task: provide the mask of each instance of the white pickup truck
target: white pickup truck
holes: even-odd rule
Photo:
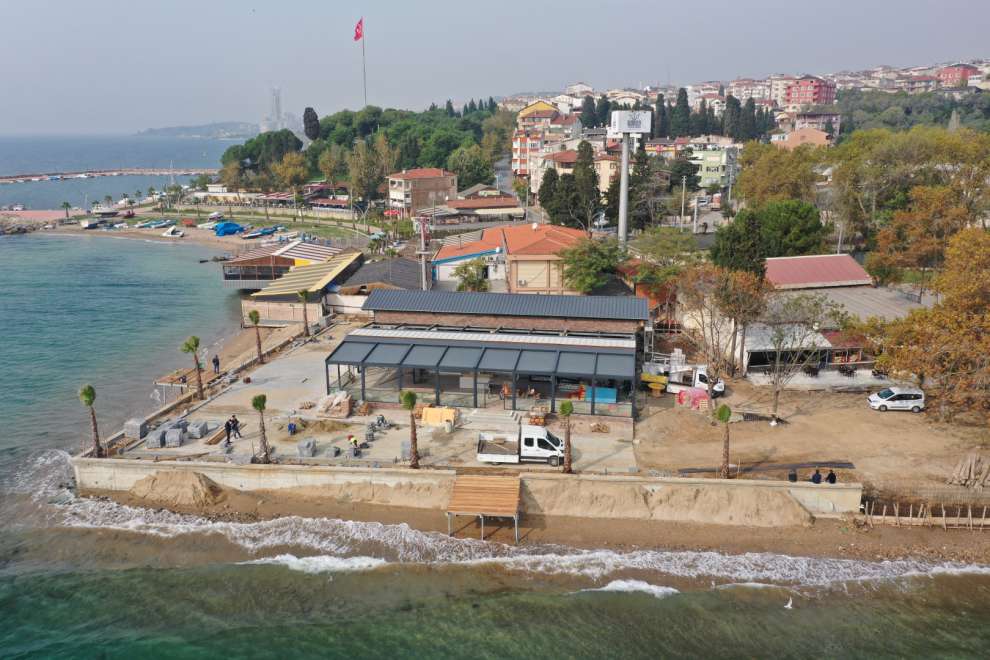
[[[707,365],[686,365],[676,370],[671,370],[668,374],[667,392],[676,393],[691,388],[695,388],[707,390],[708,386]],[[725,383],[720,379],[713,384],[713,396],[717,398],[725,393]]]
[[[552,466],[558,466],[562,462],[564,454],[564,442],[542,427],[531,425],[520,425],[518,432],[493,433],[479,432],[477,452],[477,461],[484,463],[497,464],[511,463],[516,464],[526,461],[537,462],[546,462]]]

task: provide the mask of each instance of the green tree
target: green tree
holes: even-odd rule
[[[520,178],[513,179],[512,186],[513,190],[520,202],[524,204],[527,203],[529,192],[529,183],[528,179]]]
[[[735,190],[751,207],[763,205],[770,201],[788,199],[815,203],[817,196],[817,183],[820,176],[814,171],[823,154],[814,147],[806,144],[789,151],[770,144],[748,143],[739,158],[740,172]]]
[[[555,215],[554,206],[556,199],[559,176],[556,169],[550,167],[543,175],[540,187],[538,193],[538,201],[541,207],[552,217]]]
[[[730,455],[730,434],[729,423],[732,415],[731,410],[726,404],[720,404],[715,412],[715,416],[718,422],[722,424],[723,428],[723,443],[722,462],[720,470],[720,478],[725,479],[729,479]]]
[[[758,210],[761,243],[765,257],[797,256],[820,253],[827,233],[826,228],[821,222],[819,210],[811,204],[795,200],[769,202]]]
[[[86,384],[81,387],[78,393],[79,398],[82,403],[88,410],[90,417],[93,446],[92,455],[95,458],[102,458],[107,455],[100,441],[94,406],[96,395],[95,389],[91,384]]]
[[[403,408],[409,411],[410,417],[410,469],[419,469],[419,460],[417,430],[416,424],[415,411],[417,400],[417,394],[412,391],[406,390],[401,393],[400,398],[401,404]]]
[[[447,161],[447,168],[458,176],[458,185],[464,188],[481,183],[488,184],[494,179],[494,171],[492,163],[477,144],[466,147],[462,146],[453,151]]]
[[[726,97],[722,120],[722,135],[730,137],[736,140],[743,140],[741,125],[741,119],[742,109],[739,100],[730,94]]]
[[[248,317],[255,331],[257,358],[259,364],[263,364],[264,362],[262,347],[262,342],[260,334],[260,313],[256,310],[252,310],[248,313]]]
[[[603,93],[599,98],[596,105],[596,114],[597,126],[605,126],[609,125],[610,119],[610,113],[613,105]]]
[[[577,158],[573,172],[576,195],[576,204],[571,209],[571,218],[590,234],[595,217],[601,209],[601,195],[597,172],[594,163],[594,154],[591,145],[587,141],[583,141],[578,145]]]
[[[691,114],[686,89],[682,87],[678,91],[675,105],[670,114],[670,136],[674,138],[688,136],[691,130],[690,118]]]
[[[686,185],[687,192],[697,190],[700,182],[700,177],[697,173],[700,167],[689,160],[688,153],[683,152],[671,161],[669,166],[670,176],[669,191],[672,193],[676,191],[680,191],[682,184]]]
[[[342,174],[346,167],[347,154],[344,148],[335,144],[330,144],[326,149],[322,151],[318,159],[318,167],[325,178],[326,182],[330,185],[333,193],[335,193],[335,183]]]
[[[571,433],[571,416],[573,413],[573,403],[568,399],[561,402],[559,409],[559,413],[564,419],[565,424],[564,433],[564,457],[563,472],[566,474],[572,474],[572,456]]]
[[[756,139],[758,135],[756,120],[755,102],[750,96],[746,101],[741,110],[739,126],[740,139],[747,141]]]
[[[453,271],[453,275],[458,281],[457,291],[484,292],[488,291],[490,287],[488,279],[485,274],[486,266],[484,259],[479,257],[459,264]]]
[[[304,133],[309,140],[314,141],[320,137],[320,131],[321,129],[319,119],[315,110],[311,107],[306,107],[303,114],[303,119]]]
[[[376,152],[363,140],[356,143],[348,158],[348,165],[352,195],[368,204],[372,201],[377,194],[377,190],[383,179]]]
[[[64,211],[65,215],[65,219],[68,220],[69,218],[69,210],[71,209],[71,205],[69,202],[65,201],[61,203],[61,207]]]
[[[586,294],[607,283],[610,274],[615,272],[618,265],[624,258],[623,251],[616,239],[609,238],[601,241],[588,238],[581,241],[575,245],[560,252],[561,262],[563,266],[563,278],[568,287],[581,293]]]
[[[653,136],[657,138],[665,138],[669,137],[670,129],[668,109],[666,103],[665,98],[663,94],[658,94],[656,99],[654,115]]]
[[[717,229],[714,243],[711,249],[712,262],[721,267],[736,271],[746,271],[762,277],[765,271],[765,252],[761,237],[761,227],[758,213],[746,207],[740,211],[730,223],[724,224]]]
[[[202,366],[199,359],[200,339],[196,336],[191,336],[179,347],[182,352],[191,355],[194,362],[194,366],[197,382],[197,393],[200,400],[205,399],[202,380]]]
[[[264,414],[267,402],[267,398],[265,394],[257,394],[252,399],[252,407],[259,413],[259,443],[260,455],[258,459],[261,464],[268,464],[272,461],[268,443],[264,419]]]
[[[306,165],[305,159],[301,153],[297,152],[290,152],[285,154],[282,160],[272,166],[272,172],[278,181],[280,185],[292,191],[294,195],[298,193],[298,186],[304,184],[308,179],[308,169]]]
[[[230,191],[236,191],[240,189],[243,181],[241,163],[238,161],[230,161],[221,167],[220,178],[221,183]]]
[[[590,95],[586,95],[582,102],[580,118],[583,127],[588,128],[593,128],[599,125],[599,121],[594,98]]]

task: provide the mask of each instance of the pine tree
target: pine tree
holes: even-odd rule
[[[497,112],[497,104],[493,97],[489,96],[488,100],[488,104],[487,108],[489,112],[493,113]]]
[[[755,139],[757,133],[755,111],[755,102],[750,96],[743,107],[740,118],[740,138],[746,141]]]
[[[608,126],[610,121],[611,103],[603,93],[598,100],[596,107],[597,123],[598,126]]]
[[[740,139],[740,119],[741,109],[739,101],[731,94],[726,97],[726,106],[723,115],[723,124],[722,135],[736,139]]]
[[[665,138],[669,136],[669,118],[667,114],[667,108],[665,99],[663,93],[656,96],[655,111],[655,117],[653,129],[653,136],[659,138]]]
[[[708,106],[707,127],[707,132],[711,134],[721,134],[721,127],[720,123],[716,117],[714,106]]]
[[[478,108],[478,107],[474,99],[472,98],[469,103],[467,107],[467,112],[472,113],[477,112]]]
[[[691,114],[691,135],[696,136],[705,135],[707,132],[707,118],[708,116],[706,99],[702,99],[698,111]]]
[[[676,103],[671,113],[670,120],[670,136],[675,138],[689,135],[691,130],[690,119],[690,108],[688,104],[687,91],[683,87],[678,90]]]
[[[586,95],[582,102],[580,119],[583,127],[586,128],[592,128],[598,125],[598,118],[594,99],[591,95]]]
[[[456,115],[451,99],[447,99],[445,106],[445,112],[448,117],[452,117]]]

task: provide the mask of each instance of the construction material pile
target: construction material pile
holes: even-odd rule
[[[959,461],[947,483],[953,485],[958,485],[979,490],[990,485],[990,460],[971,452]]]
[[[342,391],[341,391],[322,397],[316,407],[317,414],[332,418],[346,418],[350,416],[352,411],[353,400],[349,393]]]

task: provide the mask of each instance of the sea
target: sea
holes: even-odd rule
[[[227,147],[243,141],[199,138],[182,138],[134,135],[111,135],[107,136],[0,136],[0,176],[52,172],[98,170],[133,167],[150,168],[170,168],[219,167],[220,158]],[[161,190],[171,182],[168,176],[133,176],[123,176],[0,184],[0,208],[22,205],[29,210],[59,209],[65,201],[74,207],[87,208],[95,201],[102,202],[107,195],[118,201],[124,193],[134,198],[139,190],[143,197],[151,187]],[[188,182],[190,177],[176,176],[174,182],[181,185]]]
[[[752,658],[891,658],[918,657],[985,658],[990,647],[990,567],[919,560],[865,561],[758,553],[740,554],[662,549],[616,550],[528,544],[511,546],[417,531],[407,526],[292,516],[256,523],[223,522],[77,497],[69,458],[88,438],[88,418],[75,393],[82,383],[93,383],[101,428],[108,434],[134,413],[154,408],[153,378],[189,361],[177,348],[187,335],[198,334],[211,352],[236,324],[237,298],[220,286],[210,249],[100,236],[34,236],[0,236],[0,657],[5,658]]]

